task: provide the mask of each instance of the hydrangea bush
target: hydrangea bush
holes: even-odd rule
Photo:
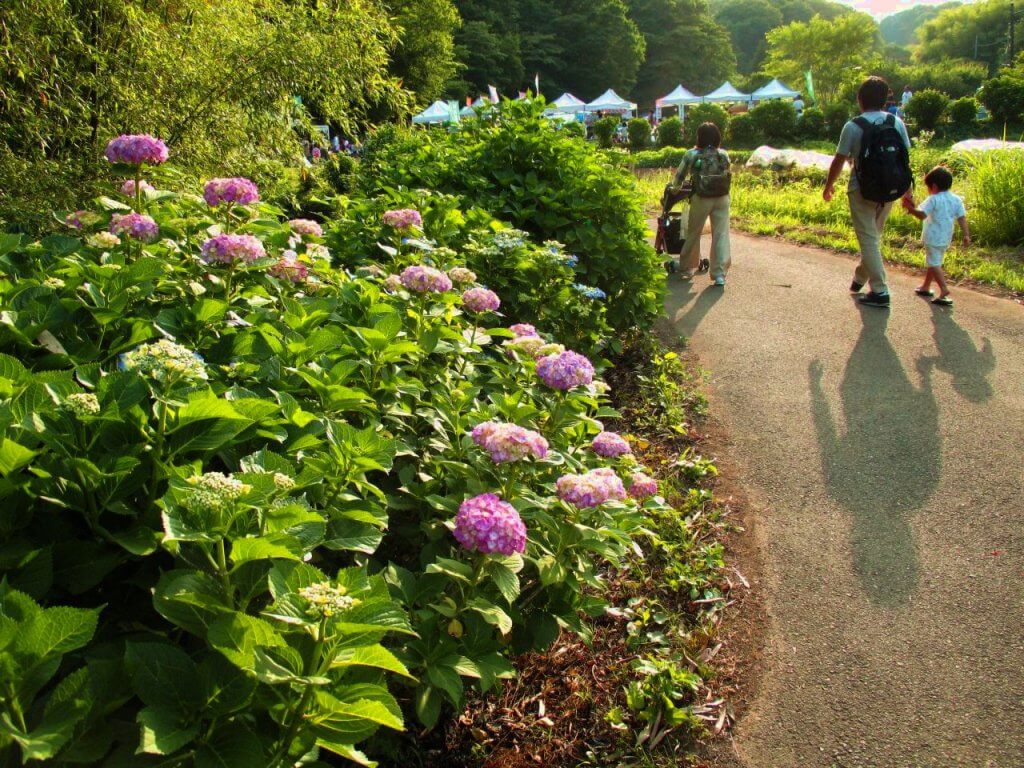
[[[330,754],[367,765],[377,731],[429,727],[461,705],[467,685],[487,690],[515,673],[510,656],[551,643],[562,629],[588,634],[588,617],[602,612],[602,567],[634,552],[649,512],[669,513],[637,461],[607,436],[601,420],[612,418],[593,361],[544,335],[540,319],[500,317],[509,302],[482,266],[450,276],[461,256],[397,241],[382,267],[332,268],[315,227],[294,222],[266,203],[240,204],[227,219],[194,191],[136,195],[137,211],[104,197],[73,233],[35,242],[0,234],[0,410],[5,436],[0,446],[0,562],[0,667],[7,690],[0,702],[0,758],[56,765],[323,765]],[[110,236],[113,217],[142,216],[159,226],[160,239]],[[537,340],[532,354],[512,342]]]

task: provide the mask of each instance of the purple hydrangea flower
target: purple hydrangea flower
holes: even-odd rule
[[[124,195],[130,197],[135,197],[136,193],[136,183],[134,179],[127,179],[122,184],[119,191]],[[152,191],[155,189],[146,181],[141,179],[139,186],[144,191]]]
[[[109,226],[109,232],[116,235],[124,235],[147,243],[155,241],[159,235],[159,227],[154,219],[146,215],[133,212],[128,214],[113,214]]]
[[[495,494],[487,493],[468,499],[462,503],[456,517],[454,535],[457,541],[467,550],[490,554],[510,555],[524,552],[527,538],[526,528],[515,508]]]
[[[429,292],[438,293],[446,292],[452,288],[451,279],[441,271],[431,267],[418,265],[407,267],[401,274],[400,279],[402,284],[411,291],[419,293],[425,293]]]
[[[401,231],[408,230],[412,228],[422,228],[422,218],[419,212],[414,209],[399,209],[386,211],[382,217],[383,223],[396,229]]]
[[[148,134],[139,135],[122,135],[110,141],[105,149],[105,158],[112,163],[122,163],[132,165],[140,165],[145,163],[153,165],[161,164],[167,160],[169,155],[167,146],[163,141]]]
[[[240,177],[212,179],[205,184],[203,196],[208,205],[215,207],[223,203],[242,205],[248,205],[259,201],[259,193],[256,184],[248,179]]]
[[[307,265],[293,256],[283,256],[280,260],[269,267],[268,272],[273,276],[279,279],[289,281],[295,283],[301,283],[308,277],[309,269]]]
[[[535,431],[529,430],[514,424],[489,421],[477,425],[472,431],[472,441],[489,453],[492,460],[497,463],[514,462],[531,456],[542,460],[548,453],[548,443],[545,438]]]
[[[539,359],[536,368],[537,374],[544,384],[554,389],[566,391],[572,389],[577,386],[589,384],[593,379],[594,369],[589,360],[584,356],[572,351],[566,351],[548,356]]]
[[[264,246],[259,239],[251,235],[221,234],[207,240],[202,247],[202,258],[208,263],[234,264],[240,262],[251,263],[266,256]]]
[[[594,452],[603,457],[610,458],[618,457],[633,452],[628,442],[618,434],[613,432],[603,431],[596,436],[591,444]]]
[[[83,218],[87,215],[87,211],[79,210],[68,214],[65,219],[65,225],[71,228],[80,230],[84,227]]]
[[[556,487],[559,498],[580,508],[589,508],[596,507],[609,500],[625,500],[626,492],[621,480],[614,471],[608,468],[598,468],[583,474],[567,474],[558,479]]]
[[[323,235],[323,231],[321,225],[314,220],[297,218],[293,219],[288,222],[291,231],[299,235],[314,236],[319,237]]]
[[[509,330],[513,333],[516,338],[523,337],[534,337],[538,335],[535,327],[530,324],[519,323],[510,326]]]
[[[629,495],[634,498],[642,500],[654,495],[658,493],[658,481],[642,472],[637,472],[633,474],[629,490]]]
[[[462,294],[462,300],[465,307],[470,311],[480,313],[490,311],[496,311],[501,305],[500,299],[496,293],[486,288],[477,287],[469,289]]]

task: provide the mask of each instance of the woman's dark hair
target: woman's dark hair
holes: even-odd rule
[[[866,111],[877,110],[883,110],[890,90],[886,80],[876,76],[871,76],[864,81],[860,86],[857,93],[857,97],[862,109]]]
[[[927,173],[924,179],[926,186],[935,186],[940,192],[951,189],[953,181],[953,174],[947,167],[941,166],[937,166]]]
[[[721,144],[721,132],[718,126],[712,122],[705,122],[697,128],[696,139],[697,148],[702,149],[710,147],[718,148]]]

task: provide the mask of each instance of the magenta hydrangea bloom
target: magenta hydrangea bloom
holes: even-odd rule
[[[113,214],[108,228],[110,233],[117,235],[124,235],[148,243],[155,241],[159,235],[159,227],[155,220],[146,215],[133,212],[128,214]]]
[[[124,195],[130,197],[135,197],[136,193],[136,183],[134,179],[127,179],[122,184],[119,191]],[[153,191],[154,188],[145,180],[141,180],[139,186],[144,191]]]
[[[488,452],[492,460],[497,463],[514,462],[532,456],[538,460],[546,457],[548,450],[548,443],[545,438],[535,431],[529,430],[514,424],[490,421],[476,425],[472,431],[472,441]]]
[[[398,230],[407,230],[413,228],[422,228],[422,218],[420,213],[414,209],[400,209],[386,211],[382,217],[383,223]]]
[[[112,163],[122,163],[132,165],[148,164],[153,165],[161,164],[167,160],[169,155],[168,148],[163,141],[148,134],[122,135],[110,141],[105,150],[105,158]]]
[[[558,479],[556,487],[559,498],[580,508],[589,508],[596,507],[610,500],[625,500],[626,492],[621,480],[614,471],[608,468],[598,468],[583,474],[567,474]]]
[[[480,313],[490,311],[496,311],[501,305],[500,299],[496,293],[486,288],[477,287],[465,291],[462,295],[463,304],[469,311]]]
[[[538,335],[535,327],[530,324],[519,323],[511,326],[509,329],[516,338],[525,337],[535,337]]]
[[[635,472],[632,477],[629,489],[629,495],[634,498],[642,500],[657,494],[659,490],[657,480],[641,472]]]
[[[207,240],[202,247],[202,258],[208,263],[235,264],[241,262],[250,263],[265,257],[266,253],[262,242],[257,238],[251,235],[221,234]]]
[[[572,351],[564,351],[557,354],[553,354],[539,359],[536,368],[537,374],[544,384],[554,389],[566,391],[578,386],[590,384],[593,379],[594,369],[589,360],[584,356]]]
[[[288,222],[291,231],[299,235],[314,236],[319,237],[323,235],[323,231],[321,225],[314,220],[297,218],[293,219]]]
[[[515,508],[495,494],[487,493],[468,499],[461,504],[455,520],[454,537],[467,550],[490,554],[501,554],[507,556],[525,551],[527,536],[526,527]]]
[[[618,434],[613,432],[603,431],[596,436],[592,443],[593,450],[599,455],[603,457],[610,458],[618,457],[633,452],[628,442]]]
[[[434,268],[420,265],[406,267],[400,275],[401,284],[411,291],[419,293],[425,293],[429,292],[438,293],[446,292],[452,288],[451,279],[444,273]]]
[[[256,184],[248,179],[240,177],[212,179],[205,184],[203,196],[208,205],[215,207],[223,203],[242,205],[248,205],[259,201],[259,193]]]
[[[306,264],[293,257],[283,256],[280,260],[271,266],[268,271],[271,275],[279,279],[289,281],[295,283],[301,283],[308,277],[309,269]]]

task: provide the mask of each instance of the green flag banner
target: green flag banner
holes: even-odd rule
[[[807,90],[807,94],[812,104],[816,104],[816,98],[815,96],[812,72],[810,69],[805,72],[805,78]]]

